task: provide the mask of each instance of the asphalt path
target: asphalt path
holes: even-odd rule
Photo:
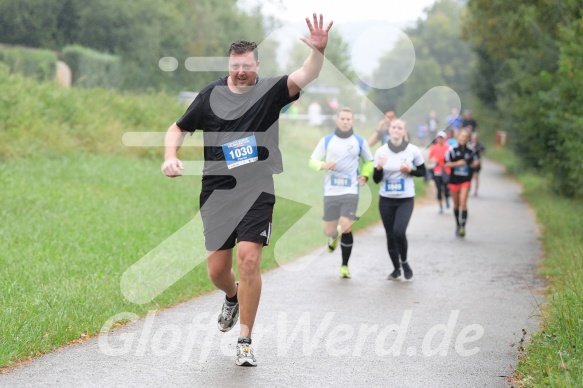
[[[387,281],[391,268],[382,225],[376,225],[356,235],[350,266],[353,278],[349,280],[339,278],[340,249],[331,254],[321,248],[293,262],[263,275],[263,292],[254,332],[254,346],[259,365],[255,368],[237,367],[234,362],[238,325],[230,333],[220,333],[215,324],[224,295],[214,292],[117,328],[108,334],[50,353],[0,376],[0,387],[155,387],[166,386],[189,387],[279,386],[312,387],[342,386],[443,387],[505,387],[517,364],[523,329],[528,333],[538,328],[537,317],[543,284],[535,275],[541,252],[534,215],[522,199],[520,187],[504,175],[502,166],[486,160],[482,170],[480,196],[469,200],[469,218],[466,238],[455,237],[451,208],[440,216],[434,203],[416,206],[408,229],[409,261],[415,274],[412,282]]]

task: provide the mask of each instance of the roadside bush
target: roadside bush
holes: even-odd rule
[[[74,86],[87,88],[98,87],[109,89],[115,89],[119,87],[122,81],[122,71],[120,57],[102,53],[77,45],[73,45],[63,48],[62,53],[62,60],[70,66],[72,73]]]
[[[33,77],[39,80],[51,80],[55,78],[56,70],[56,64],[58,60],[57,54],[49,50],[33,49],[15,46],[16,47],[0,47],[0,62],[4,62],[10,69],[11,73],[19,73],[29,77]]]

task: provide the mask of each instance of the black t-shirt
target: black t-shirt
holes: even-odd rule
[[[288,75],[279,77],[258,78],[257,84],[244,94],[232,93],[227,85],[227,77],[219,79],[203,88],[184,114],[176,123],[180,129],[191,133],[198,129],[204,131],[204,155],[205,163],[203,171],[202,191],[211,191],[217,189],[229,189],[235,187],[235,178],[238,184],[248,182],[283,172],[282,154],[279,149],[279,129],[278,120],[282,109],[288,104],[298,99],[300,94],[290,97],[287,83]],[[258,161],[241,165],[229,170],[222,145],[240,139],[247,138],[253,135],[257,145]]]
[[[470,166],[472,162],[479,159],[479,156],[469,144],[465,148],[459,145],[450,148],[445,155],[445,162],[455,162],[463,159],[467,162],[465,166],[451,168],[450,179],[450,183],[455,184],[459,184],[471,181],[473,169]]]
[[[472,118],[468,119],[463,119],[462,122],[462,128],[464,128],[470,126],[472,131],[475,131],[478,125],[476,121]]]

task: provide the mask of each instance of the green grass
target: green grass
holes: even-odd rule
[[[185,180],[166,186],[157,161],[133,159],[125,157],[84,154],[51,159],[36,157],[1,163],[3,194],[0,201],[3,222],[0,228],[0,245],[2,273],[0,292],[0,328],[0,365],[7,365],[14,359],[36,355],[73,340],[95,333],[108,317],[120,311],[135,311],[140,314],[150,309],[180,301],[180,293],[168,293],[148,306],[129,306],[120,293],[119,277],[125,269],[168,235],[188,221],[195,203],[187,192],[197,189],[194,182]],[[196,280],[201,275],[194,273],[190,277],[189,293],[208,290]],[[168,205],[165,200],[169,195],[177,198]]]
[[[547,179],[520,167],[520,163],[508,149],[500,148],[488,153],[490,157],[507,165],[523,186],[525,198],[535,210],[538,222],[542,225],[542,239],[544,250],[544,260],[538,274],[548,279],[547,300],[541,309],[541,330],[532,335],[517,369],[517,377],[524,386],[531,387],[545,386],[560,387],[579,387],[583,385],[583,203],[562,197],[551,190]]]
[[[148,303],[134,304],[123,295],[121,284],[124,272],[158,249],[171,260],[172,250],[165,250],[185,225],[192,225],[193,216],[197,213],[200,176],[185,176],[179,179],[167,179],[160,171],[163,150],[159,147],[126,147],[120,142],[125,132],[164,131],[186,108],[177,104],[174,97],[161,94],[144,96],[120,95],[101,90],[64,89],[52,83],[41,83],[8,74],[0,67],[0,253],[0,367],[10,366],[19,360],[32,358],[68,343],[96,335],[107,320],[120,312],[131,312],[143,317],[149,310],[165,308],[213,290],[204,265],[197,265]],[[277,202],[275,206],[273,243],[263,251],[262,270],[268,270],[325,244],[321,211],[323,174],[308,169],[308,158],[323,132],[285,123],[282,127],[281,144],[286,172],[276,177]],[[361,190],[360,220],[353,227],[357,231],[379,220],[377,208],[378,186],[371,184]],[[184,147],[179,155],[185,160],[200,160],[200,148]],[[205,253],[202,244],[197,244],[189,254],[199,257]],[[417,179],[418,195],[423,195],[423,184]]]

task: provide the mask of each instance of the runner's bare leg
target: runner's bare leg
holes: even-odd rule
[[[237,247],[237,265],[239,273],[239,278],[238,297],[240,309],[240,325],[241,329],[240,336],[250,338],[258,308],[261,293],[262,281],[260,271],[260,264],[263,244],[259,243],[244,241],[239,241]]]

